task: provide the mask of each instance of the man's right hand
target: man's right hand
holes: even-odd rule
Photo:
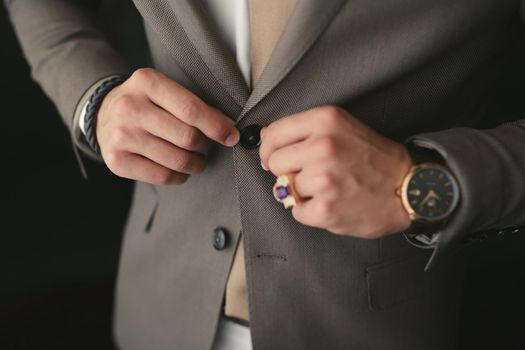
[[[206,167],[205,153],[210,139],[229,147],[234,146],[239,140],[240,135],[232,120],[216,109],[206,104],[191,92],[164,75],[152,69],[146,68],[135,71],[127,81],[113,89],[104,99],[97,117],[96,133],[102,156],[109,169],[118,176],[155,184],[183,184],[191,174],[201,173]]]

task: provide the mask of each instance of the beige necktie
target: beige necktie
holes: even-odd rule
[[[252,62],[252,87],[255,85],[265,67],[282,32],[296,4],[296,0],[249,0]],[[226,287],[225,314],[230,317],[248,321],[249,317],[247,288],[244,255],[242,236],[240,238]]]

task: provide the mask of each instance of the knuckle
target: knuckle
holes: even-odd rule
[[[193,171],[197,174],[204,172],[207,167],[207,163],[205,159],[202,159],[204,160],[198,162],[198,164],[194,167],[197,168]]]
[[[114,131],[111,139],[112,141],[112,145],[117,149],[122,149],[127,145],[129,144],[129,138],[128,134],[124,129],[123,127],[117,127]]]
[[[317,210],[319,217],[320,220],[326,223],[332,221],[333,215],[334,217],[336,207],[334,202],[328,199],[323,199],[318,202]]]
[[[269,156],[267,162],[269,169],[271,172],[277,175],[279,171],[279,166],[278,157],[273,154]]]
[[[365,238],[368,239],[378,239],[382,237],[383,235],[379,232],[372,231],[372,232],[369,233],[369,232],[360,233],[359,237]]]
[[[337,122],[340,120],[342,112],[340,107],[332,105],[327,106],[323,107],[322,113],[325,123]]]
[[[201,104],[197,99],[193,98],[189,98],[182,104],[181,108],[182,118],[189,123],[192,124],[196,123],[198,121],[201,114],[202,108]]]
[[[296,221],[302,222],[301,210],[300,210],[298,206],[294,206],[293,208],[292,206],[292,215]]]
[[[226,139],[230,133],[230,130],[226,123],[219,123],[215,129],[214,131],[215,133],[215,137],[213,137],[217,140],[226,140]]]
[[[327,229],[334,234],[338,235],[342,235],[343,234],[343,230],[341,228],[337,227],[332,227]]]
[[[140,68],[136,70],[135,70],[132,75],[131,74],[130,80],[138,84],[138,85],[149,84],[155,78],[156,74],[155,70],[151,68]]]
[[[119,176],[124,176],[123,172],[124,168],[123,167],[123,163],[121,159],[120,153],[114,150],[108,150],[103,156],[105,162],[109,169],[115,174]]]
[[[138,114],[139,110],[139,106],[132,95],[124,94],[115,99],[114,103],[114,107],[115,115],[119,118],[128,118],[129,116]]]
[[[174,170],[177,170],[184,171],[190,168],[192,161],[191,156],[186,152],[182,152],[175,157],[174,156],[173,162],[173,166]]]
[[[272,123],[265,127],[265,137],[264,135],[265,140],[270,140],[272,139],[271,134],[273,134],[276,128],[275,123]]]
[[[320,122],[324,129],[331,130],[341,127],[341,124],[343,116],[343,112],[341,108],[336,106],[326,106],[322,108],[322,113],[319,114],[320,118]]]
[[[200,137],[198,130],[192,127],[186,127],[188,128],[184,128],[181,130],[180,139],[181,147],[186,148],[193,148],[198,144],[199,140],[199,135]]]
[[[170,181],[170,184],[181,185],[185,183],[189,178],[189,176],[188,174],[184,174],[176,173],[175,175],[174,173]]]
[[[331,189],[335,186],[337,186],[337,180],[333,173],[328,170],[324,170],[321,174],[319,178],[320,188],[320,190],[325,191]]]
[[[163,168],[151,174],[152,175],[152,179],[154,183],[159,184],[169,184],[172,177],[172,173],[169,169]]]
[[[322,158],[332,158],[336,156],[338,152],[337,147],[336,140],[330,137],[324,137],[319,140],[317,144],[317,151],[318,155]]]

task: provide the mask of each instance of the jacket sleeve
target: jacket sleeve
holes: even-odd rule
[[[516,120],[511,120],[494,128],[488,129],[457,128],[414,135],[408,138],[406,142],[412,142],[418,146],[432,149],[439,152],[455,175],[459,183],[461,194],[459,206],[442,231],[433,236],[431,247],[435,249],[426,266],[426,270],[430,269],[444,257],[454,251],[463,244],[473,241],[483,240],[492,235],[501,237],[507,234],[525,234],[525,118],[525,108],[521,107],[521,117]],[[520,13],[525,22],[525,0],[521,0]],[[520,94],[525,97],[525,90]]]
[[[407,140],[419,146],[436,150],[444,157],[448,165],[458,180],[461,193],[461,198],[458,208],[442,231],[437,234],[433,254],[426,267],[427,270],[440,258],[451,252],[460,245],[480,236],[486,236],[494,233],[500,236],[507,233],[518,234],[525,234],[525,118],[505,123],[495,128],[482,130],[467,128],[457,128],[415,135]]]
[[[57,108],[64,122],[72,134],[74,143],[78,145],[82,144],[81,140],[76,139],[80,134],[78,130],[78,121],[75,117],[75,110],[87,91],[103,78],[115,74],[129,74],[129,68],[123,59],[108,42],[97,26],[94,17],[95,11],[91,11],[88,7],[95,7],[98,1],[46,0],[3,0],[7,9],[24,54],[30,65],[32,77],[41,87]]]

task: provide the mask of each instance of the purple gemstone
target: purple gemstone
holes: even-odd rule
[[[289,194],[288,188],[285,186],[279,186],[275,189],[277,197],[281,200],[282,200],[288,196]]]

